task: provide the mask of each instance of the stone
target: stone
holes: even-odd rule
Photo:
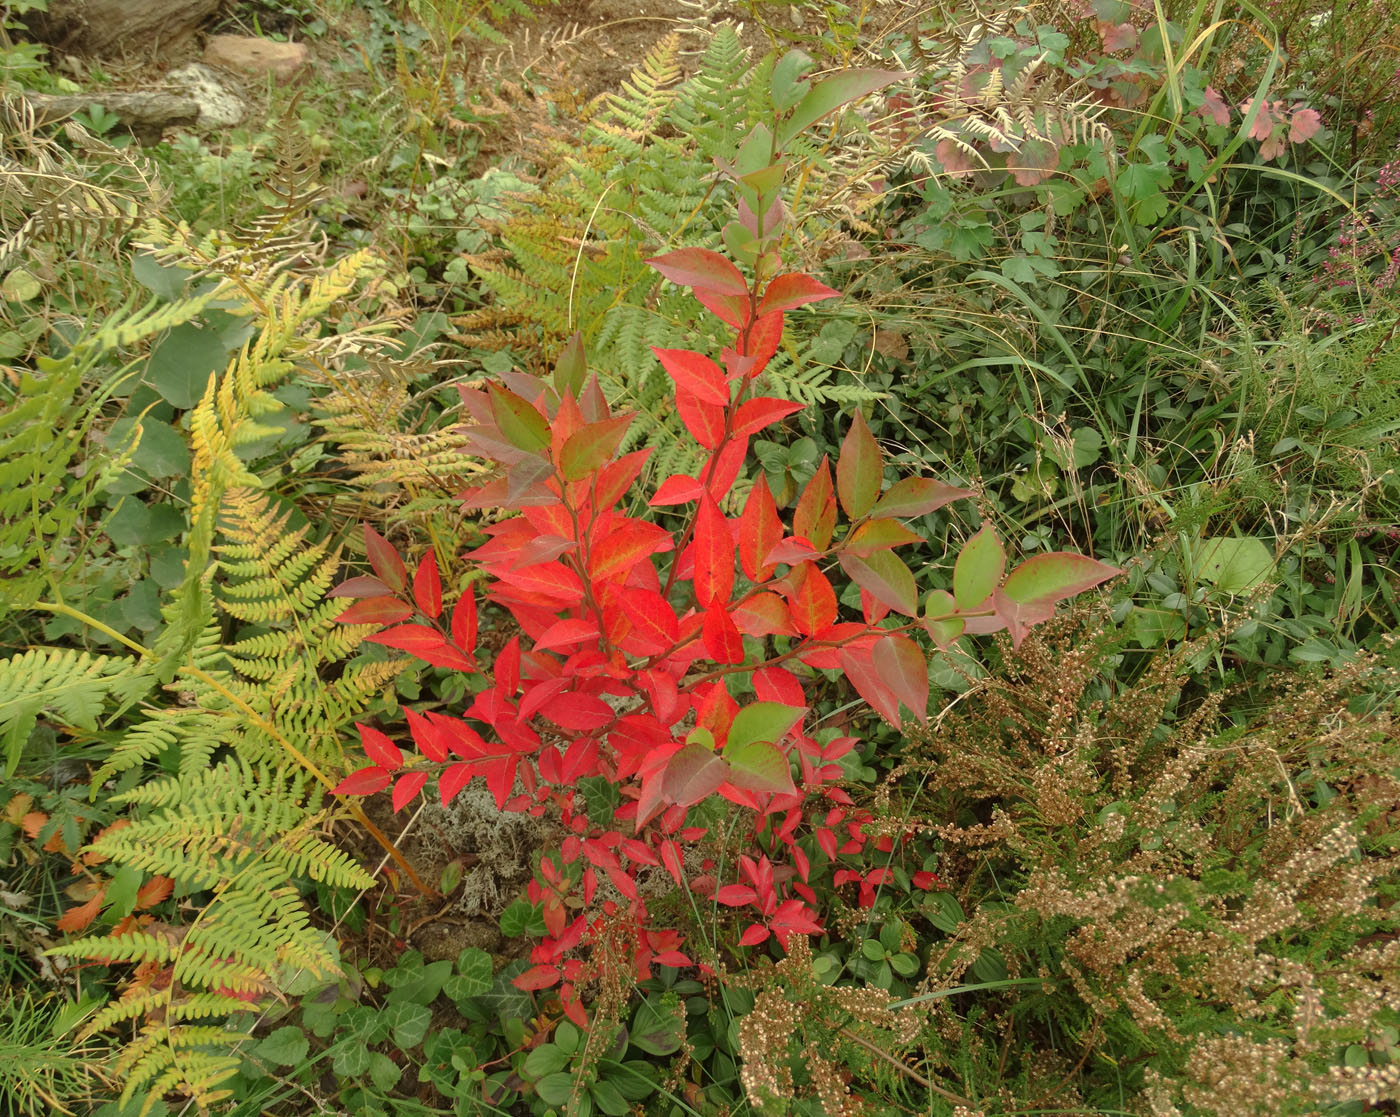
[[[285,84],[309,63],[309,52],[304,43],[280,42],[256,37],[229,35],[214,35],[209,38],[204,53],[204,60],[208,65],[257,76],[271,75],[278,84]]]
[[[245,116],[246,107],[242,99],[215,69],[200,63],[191,63],[167,74],[167,82],[182,94],[193,100],[199,108],[198,126],[210,128],[227,128],[239,124]]]

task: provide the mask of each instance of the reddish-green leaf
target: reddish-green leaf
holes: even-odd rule
[[[682,806],[688,806],[701,801],[714,792],[728,777],[729,765],[710,748],[698,742],[686,745],[668,761],[662,781],[662,794],[666,800]]]
[[[428,617],[435,619],[442,613],[442,592],[441,581],[434,552],[430,550],[421,559],[414,576],[413,590],[414,598],[419,610]]]
[[[1054,600],[1049,598],[1028,602],[1021,602],[1010,599],[1001,589],[993,594],[992,602],[997,620],[1005,624],[1011,636],[1014,647],[1018,647],[1030,627],[1048,620],[1054,615]]]
[[[337,623],[383,625],[396,623],[406,620],[413,615],[414,611],[410,606],[393,597],[373,597],[358,601],[334,618]]]
[[[888,550],[901,545],[923,541],[921,536],[907,528],[894,518],[879,518],[868,520],[858,526],[841,546],[842,550],[862,558],[881,550]]]
[[[789,310],[802,305],[839,296],[839,292],[819,282],[805,273],[788,273],[775,277],[768,285],[758,307],[759,315]]]
[[[627,454],[606,466],[599,475],[593,495],[596,512],[610,510],[626,492],[639,475],[651,451],[639,450]]]
[[[666,278],[679,285],[688,286],[721,295],[747,297],[748,286],[741,272],[728,259],[713,251],[697,248],[683,248],[645,261]]]
[[[403,757],[401,750],[382,732],[372,727],[360,723],[356,723],[366,755],[376,766],[392,771],[402,767]]]
[[[696,521],[693,546],[694,582],[697,599],[702,608],[708,609],[714,604],[727,605],[733,587],[735,548],[728,522],[707,491],[702,495]]]
[[[568,340],[556,361],[554,372],[554,385],[559,396],[563,397],[566,392],[577,398],[583,389],[587,373],[586,357],[581,332],[576,331]]]
[[[828,459],[824,456],[816,472],[805,488],[794,512],[794,535],[808,540],[817,551],[824,551],[828,547],[834,530],[836,515],[836,505]]]
[[[388,586],[393,593],[401,593],[407,586],[407,571],[397,552],[384,538],[367,523],[364,523],[364,532],[367,556],[373,568],[381,581]]]
[[[976,496],[972,490],[956,488],[930,478],[911,477],[902,479],[887,489],[873,508],[874,516],[890,516],[900,518],[910,518],[927,514],[955,500]]]
[[[1005,551],[989,524],[980,530],[963,546],[955,563],[953,578],[953,597],[959,610],[970,610],[983,604],[1000,583],[1005,571]]]
[[[813,563],[804,561],[798,569],[800,581],[796,585],[794,592],[789,595],[789,610],[794,627],[803,635],[812,635],[830,626],[835,619],[837,612],[837,599],[829,581]]]
[[[772,397],[757,397],[741,403],[735,414],[734,425],[734,433],[740,435],[757,433],[776,422],[803,409],[803,405]]]
[[[774,635],[796,635],[791,623],[788,607],[776,594],[769,592],[759,592],[750,595],[731,609],[731,615],[738,629],[745,635],[758,638]]]
[[[881,551],[862,558],[846,553],[839,555],[841,566],[856,584],[868,591],[871,595],[894,610],[911,617],[916,615],[918,598],[913,576],[901,559],[889,551]]]
[[[343,597],[356,598],[369,598],[392,595],[394,591],[378,578],[365,575],[350,578],[338,585],[325,595],[329,598]]]
[[[724,408],[730,404],[730,390],[724,373],[714,361],[700,353],[691,350],[654,348],[652,350],[678,388],[688,392],[701,402]]]
[[[738,554],[743,571],[750,581],[757,583],[767,580],[774,568],[764,562],[770,552],[783,538],[782,524],[778,517],[776,506],[764,475],[760,473],[751,490],[739,520],[738,543]]]
[[[927,662],[919,647],[907,637],[900,634],[890,634],[876,644],[872,651],[872,664],[879,676],[921,723],[926,723],[929,695],[929,683]]]
[[[632,415],[628,414],[584,425],[566,439],[560,452],[559,469],[566,482],[581,480],[610,461],[623,439],[632,420]]]
[[[724,758],[729,765],[728,782],[736,788],[758,793],[791,794],[796,790],[792,780],[788,758],[775,744],[763,741],[753,741],[736,747],[730,746],[725,749]]]
[[[405,774],[399,778],[395,784],[392,794],[392,807],[395,813],[400,811],[416,797],[427,782],[430,773],[426,771],[413,771]]]
[[[1082,555],[1066,552],[1053,552],[1034,556],[1017,566],[1007,578],[1002,588],[1008,599],[1024,604],[1061,601],[1076,595],[1122,573],[1119,569]]]
[[[534,454],[549,448],[551,440],[547,421],[529,401],[495,384],[489,384],[488,389],[493,417],[502,435],[511,445],[524,452]]]
[[[905,73],[870,69],[850,69],[817,84],[798,102],[791,115],[777,132],[777,146],[780,151],[797,135],[825,116],[848,103],[885,87],[909,75]]]
[[[388,785],[393,773],[378,767],[367,767],[350,774],[332,790],[332,794],[351,796],[368,796],[378,792]]]
[[[869,511],[879,496],[883,481],[883,460],[880,448],[870,431],[861,412],[857,409],[847,434],[844,439],[837,465],[837,486],[842,508],[851,519],[858,519]]]
[[[901,725],[898,697],[874,667],[869,654],[850,648],[841,648],[838,656],[841,669],[847,678],[866,702],[891,724],[897,728]]]

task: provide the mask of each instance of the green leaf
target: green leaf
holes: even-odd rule
[[[500,918],[499,923],[502,934],[508,938],[533,937],[544,934],[546,929],[540,908],[522,899],[512,904],[505,909]]]
[[[567,1072],[557,1072],[545,1076],[535,1084],[535,1092],[542,1101],[551,1106],[562,1106],[567,1103],[573,1091],[574,1077]]]
[[[844,105],[887,86],[909,75],[905,73],[870,69],[851,69],[823,81],[811,88],[797,104],[788,120],[780,128],[777,135],[777,147],[780,151],[796,136],[825,116]]]
[[[132,458],[132,464],[143,470],[152,478],[161,478],[173,476],[182,477],[190,475],[191,456],[184,436],[171,425],[147,417],[140,420],[140,441]],[[119,424],[114,424],[112,434],[116,436]]]
[[[775,743],[785,735],[806,711],[806,707],[794,707],[772,702],[758,702],[747,705],[736,714],[731,725],[723,755],[728,759],[732,750],[754,742]]]
[[[407,1051],[419,1045],[423,1040],[432,1022],[432,1010],[424,1004],[408,1003],[399,1003],[388,1008],[389,1019],[392,1030],[393,1043],[401,1050]]]
[[[1264,581],[1274,566],[1273,555],[1267,545],[1255,537],[1205,539],[1197,553],[1196,567],[1199,577],[1224,593],[1236,594],[1248,591]]]
[[[11,271],[0,284],[0,296],[7,300],[20,303],[29,301],[39,295],[43,289],[41,282],[25,268],[19,267]]]
[[[861,412],[858,408],[843,443],[836,469],[838,493],[842,507],[851,519],[861,518],[869,511],[879,497],[883,481],[883,462],[880,448],[870,431]]]
[[[457,987],[459,991],[453,999],[484,994],[492,986],[493,972],[491,955],[480,948],[470,947],[465,949],[459,954],[456,965],[458,975],[457,980],[463,983]]]
[[[210,377],[228,366],[230,351],[240,345],[251,327],[244,321],[219,312],[208,312],[208,321],[202,328],[194,323],[185,323],[171,329],[153,348],[146,370],[146,380],[173,406],[183,409],[193,408],[203,397]]]
[[[589,1089],[589,1093],[598,1110],[609,1117],[622,1117],[629,1112],[630,1107],[626,1099],[616,1086],[604,1079],[592,1085]]]
[[[402,1071],[392,1058],[381,1052],[372,1052],[369,1059],[368,1072],[370,1079],[378,1090],[386,1093],[398,1085]]]
[[[254,1050],[256,1056],[280,1066],[298,1066],[305,1062],[310,1047],[309,1040],[301,1028],[294,1026],[284,1026],[274,1031],[258,1043]]]
[[[963,547],[955,563],[953,582],[953,596],[958,609],[964,610],[975,608],[987,599],[1000,582],[1005,571],[1006,562],[1004,549],[989,524],[974,535]]]
[[[181,510],[169,504],[147,505],[128,497],[109,518],[104,526],[104,530],[110,539],[119,546],[149,545],[167,540],[179,533],[186,525],[186,518]]]
[[[503,437],[513,446],[528,453],[537,453],[548,448],[551,440],[547,421],[529,401],[495,384],[488,384],[488,390],[492,412]]]
[[[683,1004],[677,1000],[674,1004],[668,1004],[659,997],[650,996],[638,1006],[628,1037],[631,1045],[654,1056],[668,1056],[679,1050],[686,1036],[686,1016]]]
[[[132,261],[132,273],[135,280],[162,300],[172,302],[181,297],[192,272],[180,266],[162,264],[152,254],[144,253],[135,256]]]
[[[335,1046],[332,1067],[337,1075],[343,1078],[353,1078],[363,1074],[368,1070],[370,1063],[370,1052],[362,1040],[352,1036]]]
[[[804,52],[794,49],[787,52],[774,67],[771,83],[771,94],[774,107],[778,112],[784,112],[798,103],[810,88],[810,83],[799,79],[814,65],[812,58]]]
[[[447,960],[424,964],[419,956],[416,961],[407,964],[403,961],[386,976],[386,980],[393,988],[386,998],[386,1004],[393,1005],[399,1004],[428,1005],[438,996],[452,971],[452,962]]]
[[[545,1043],[530,1052],[524,1061],[521,1070],[523,1076],[530,1080],[540,1080],[551,1074],[561,1071],[569,1064],[571,1056],[554,1043]]]
[[[861,951],[863,956],[870,961],[880,961],[884,959],[886,952],[885,948],[877,939],[865,939],[861,945]]]

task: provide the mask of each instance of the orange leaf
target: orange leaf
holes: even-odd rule
[[[71,933],[80,932],[89,926],[101,911],[105,897],[105,888],[103,891],[86,903],[70,909],[61,916],[56,924],[56,928],[61,931]]]

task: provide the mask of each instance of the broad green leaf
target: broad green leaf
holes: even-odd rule
[[[770,88],[774,108],[783,113],[798,103],[810,88],[810,83],[800,79],[814,64],[813,59],[804,52],[795,49],[787,51],[774,67]]]
[[[546,1043],[530,1052],[523,1063],[522,1075],[529,1080],[540,1080],[549,1075],[562,1071],[569,1064],[571,1056],[554,1043]]]
[[[761,793],[790,793],[795,790],[787,757],[775,744],[762,741],[754,741],[735,747],[725,747],[725,758],[729,765],[728,782],[739,788]]]
[[[362,1040],[355,1037],[349,1037],[338,1044],[334,1049],[332,1066],[335,1073],[344,1078],[354,1078],[365,1073],[370,1065],[370,1052]]]
[[[909,75],[905,73],[870,69],[851,69],[823,81],[812,87],[797,104],[788,120],[780,127],[777,138],[779,151],[793,138],[825,116],[844,105],[887,86]]]
[[[805,707],[794,707],[772,702],[757,702],[746,706],[736,714],[730,727],[724,755],[729,760],[730,751],[753,742],[775,743],[781,739],[805,713]]]
[[[858,519],[869,511],[879,497],[883,481],[883,462],[880,448],[870,431],[861,412],[858,408],[843,442],[836,469],[838,494],[842,507],[850,519]]]
[[[548,1106],[561,1107],[567,1103],[573,1092],[574,1075],[561,1071],[546,1075],[535,1084],[535,1093]]]
[[[419,1045],[426,1035],[432,1021],[432,1010],[424,1004],[402,1003],[387,1008],[392,1029],[393,1042],[400,1050],[407,1051]]]
[[[181,296],[189,279],[194,273],[177,265],[166,265],[159,262],[151,253],[143,253],[132,257],[132,274],[137,282],[160,298],[168,302],[173,302]]]
[[[0,296],[7,300],[20,303],[30,301],[39,295],[43,289],[42,283],[27,269],[20,267],[11,271],[0,284]]]
[[[679,1049],[686,1036],[686,1017],[684,1004],[678,1001],[673,1005],[667,1004],[653,994],[639,1005],[628,1034],[629,1043],[650,1055],[665,1056],[673,1054]]]
[[[140,441],[132,457],[132,464],[143,470],[152,478],[179,477],[188,476],[191,464],[191,456],[184,436],[169,424],[148,417],[140,420]],[[114,424],[112,434],[116,435],[119,424]]]
[[[399,1083],[402,1071],[399,1065],[387,1055],[381,1052],[373,1052],[370,1057],[368,1069],[368,1074],[371,1081],[378,1090],[386,1093],[394,1088]]]
[[[1005,570],[1005,551],[989,524],[974,535],[963,547],[955,563],[953,582],[953,594],[957,607],[962,610],[975,608],[987,599],[1000,582]]]
[[[1082,555],[1066,552],[1052,552],[1034,556],[1020,564],[1007,578],[1003,588],[1004,595],[1012,601],[1025,604],[1053,602],[1073,597],[1123,572],[1119,569]]]
[[[929,593],[925,601],[925,615],[922,623],[929,635],[941,649],[945,649],[961,636],[965,629],[965,621],[952,615],[957,609],[953,596],[945,590],[934,590]]]
[[[309,1039],[300,1027],[293,1026],[285,1026],[275,1030],[259,1042],[254,1049],[254,1053],[260,1058],[280,1066],[299,1066],[304,1062],[309,1051]]]
[[[495,384],[488,384],[492,414],[503,437],[512,445],[521,450],[532,454],[548,448],[551,440],[547,421],[529,401]]]
[[[191,409],[203,398],[210,376],[225,368],[228,362],[228,350],[222,337],[212,329],[185,323],[170,330],[153,348],[146,371],[146,380],[170,403],[180,409]]]
[[[1199,577],[1224,593],[1236,594],[1248,591],[1266,579],[1274,564],[1272,552],[1262,540],[1254,537],[1220,538],[1203,540],[1197,555],[1196,568]]]

